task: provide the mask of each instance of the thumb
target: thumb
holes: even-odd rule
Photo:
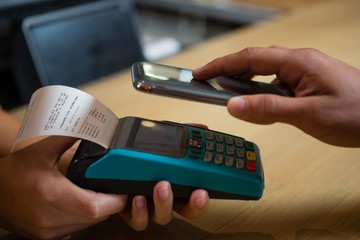
[[[235,97],[229,100],[227,105],[229,113],[235,117],[249,122],[260,124],[269,124],[277,122],[281,122],[286,123],[297,126],[302,125],[301,123],[304,117],[309,116],[304,112],[309,110],[305,108],[304,99],[302,100],[274,95],[270,94],[259,94],[257,95],[247,95],[243,96]]]
[[[77,138],[62,136],[51,136],[29,146],[36,148],[37,152],[40,152],[43,158],[48,160],[49,161],[53,161],[54,164],[56,164],[60,158],[77,140]]]

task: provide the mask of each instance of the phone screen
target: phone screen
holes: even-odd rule
[[[193,78],[192,77],[192,70],[165,66],[166,65],[158,65],[147,63],[141,63],[143,64],[139,65],[140,69],[138,69],[140,74],[147,79],[151,79],[151,81],[156,81],[171,82],[176,83],[181,82],[186,83],[190,83]]]

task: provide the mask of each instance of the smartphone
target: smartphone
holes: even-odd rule
[[[259,147],[255,144],[241,137],[201,128],[172,122],[156,121],[135,117],[124,117],[120,121],[110,147],[106,148],[86,140],[82,140],[68,168],[67,177],[77,185],[100,192],[136,195],[152,195],[153,188],[158,181],[167,180],[172,184],[172,190],[175,197],[188,198],[195,189],[203,189],[207,190],[211,198],[224,199],[233,199],[256,200],[260,199],[263,193],[264,185],[264,177]]]
[[[192,70],[163,65],[154,63],[144,62],[137,62],[132,65],[132,81],[134,88],[140,91],[167,96],[215,104],[225,105],[229,99],[235,96],[247,94],[258,94],[263,93],[274,94],[284,96],[293,96],[293,93],[287,89],[266,83],[249,80],[241,80],[222,76],[207,80],[208,81],[197,80],[192,77]]]

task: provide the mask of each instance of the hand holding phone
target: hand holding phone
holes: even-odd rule
[[[197,80],[192,77],[192,70],[152,63],[146,62],[138,62],[132,65],[132,80],[134,88],[140,91],[167,96],[190,100],[222,105],[226,105],[227,101],[234,96],[249,94],[263,94],[263,93],[280,95],[283,96],[292,96],[291,91],[279,87],[271,84],[261,82],[235,79],[222,76],[207,80],[208,81]]]

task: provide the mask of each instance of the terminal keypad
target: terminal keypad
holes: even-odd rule
[[[203,160],[206,163],[212,163],[218,165],[223,165],[230,168],[235,168],[240,170],[244,170],[254,172],[257,170],[257,158],[254,147],[252,143],[245,140],[245,139],[233,136],[204,130],[203,132],[198,130],[192,130],[190,133],[189,145],[192,149],[189,155],[190,158]]]

